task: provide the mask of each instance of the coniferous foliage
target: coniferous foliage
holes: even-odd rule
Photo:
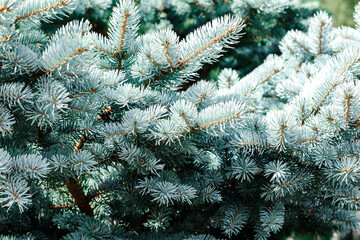
[[[183,86],[196,77],[205,64],[214,64],[226,50],[240,42],[247,18],[239,14],[220,16],[180,38],[173,30],[167,29],[139,34],[142,6],[130,0],[120,0],[112,10],[107,37],[94,32],[88,20],[73,20],[50,34],[44,31],[43,24],[79,11],[86,11],[103,1],[50,0],[26,1],[0,0],[0,163],[1,233],[3,239],[47,239],[225,239],[260,239],[289,234],[301,222],[321,224],[318,228],[307,228],[314,232],[356,229],[360,223],[356,212],[359,207],[359,131],[360,121],[359,90],[360,28],[332,28],[331,17],[320,11],[309,19],[307,31],[292,30],[287,33],[280,43],[281,55],[269,55],[263,63],[242,79],[234,69],[224,68],[219,75],[217,84],[203,80],[198,81],[184,91]],[[267,1],[279,5],[283,11],[287,1]],[[355,17],[359,26],[360,12],[357,5]],[[107,9],[112,4],[104,0],[102,8]],[[263,11],[276,11],[266,6],[261,7]]]
[[[302,3],[305,1],[277,0],[203,0],[199,1],[189,0],[141,0],[139,3],[141,14],[143,15],[144,23],[140,30],[145,31],[153,31],[168,28],[174,29],[182,37],[191,32],[196,28],[215,18],[228,14],[236,15],[244,19],[246,25],[244,29],[245,34],[240,42],[236,44],[235,48],[228,51],[220,62],[216,65],[206,66],[200,73],[200,77],[208,77],[215,78],[221,68],[232,68],[238,71],[241,77],[247,74],[264,61],[267,55],[274,53],[280,53],[277,43],[281,40],[288,30],[295,29],[306,30],[306,25],[303,21],[313,15],[316,11],[316,5],[308,3]]]

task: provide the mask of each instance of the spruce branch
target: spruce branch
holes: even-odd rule
[[[332,19],[324,12],[319,12],[312,18],[311,19],[311,23],[309,26],[309,37],[312,41],[312,45],[310,47],[312,53],[317,55],[330,53],[330,47],[329,45],[330,37],[329,37],[332,31]]]
[[[231,17],[227,15],[219,19],[214,20],[206,25],[205,25],[189,35],[182,41],[180,43],[180,47],[182,52],[181,63],[179,66],[183,66],[197,59],[204,63],[209,62],[211,63],[213,60],[210,56],[215,55],[214,58],[215,60],[217,54],[223,52],[215,49],[218,47],[225,47],[224,44],[233,44],[237,42],[241,35],[240,32],[244,27],[244,23],[238,18]],[[207,36],[203,41],[197,41],[196,39],[202,36]],[[206,56],[209,52],[213,52],[213,53]],[[224,31],[219,33],[219,29]]]
[[[73,10],[73,6],[74,0],[50,0],[42,1],[37,0],[35,1],[27,2],[27,1],[22,3],[21,6],[21,10],[18,15],[16,19],[17,22],[30,18],[34,16],[40,16],[43,20],[47,21],[47,20],[55,17],[59,17],[58,15],[62,14],[65,15]]]
[[[359,29],[360,29],[360,4],[358,4],[355,6],[354,17],[356,24],[356,28]]]
[[[138,10],[133,1],[127,1],[121,0],[116,6],[113,11],[109,24],[110,27],[109,32],[109,38],[111,42],[115,47],[113,51],[115,54],[119,54],[123,51],[132,52],[132,45],[131,41],[135,41],[139,27],[140,16],[139,15]]]

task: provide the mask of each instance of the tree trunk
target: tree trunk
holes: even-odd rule
[[[65,183],[69,191],[74,199],[75,203],[77,204],[81,211],[82,212],[90,216],[93,216],[94,214],[92,207],[90,205],[90,198],[88,198],[85,194],[79,181],[73,178],[68,179],[70,180],[65,181]]]

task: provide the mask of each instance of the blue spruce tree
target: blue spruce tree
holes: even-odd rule
[[[227,1],[223,9],[211,4],[219,1],[162,1],[175,17],[189,5],[188,14],[195,14],[193,8],[207,6],[218,17],[182,36],[168,28],[141,26],[141,16],[158,18],[165,10],[157,12],[152,5],[146,10],[146,1],[119,0],[111,10],[112,1],[39,0],[27,1],[0,0],[0,163],[1,233],[3,239],[259,239],[286,236],[298,230],[299,223],[307,223],[302,231],[319,232],[335,230],[346,231],[358,228],[360,139],[359,73],[360,47],[360,4],[356,8],[355,18],[358,24],[355,29],[347,27],[333,28],[330,15],[319,11],[305,23],[306,30],[289,30],[279,44],[281,55],[268,55],[263,63],[243,77],[228,65],[220,72],[216,83],[199,79],[199,72],[208,65],[217,62],[223,53],[240,42],[246,25],[254,27],[260,19],[248,20],[259,12],[280,14],[289,10],[287,1]],[[105,18],[111,12],[105,36],[94,24],[98,19]],[[47,24],[54,21],[63,25],[54,31]],[[227,3],[239,12],[218,16],[229,11]],[[78,20],[78,16],[92,16],[87,20]],[[66,23],[67,15],[76,19]],[[158,24],[168,25],[171,19]],[[260,24],[271,22],[270,17]]]

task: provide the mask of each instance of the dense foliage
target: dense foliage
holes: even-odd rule
[[[285,0],[258,0],[208,1],[179,0],[134,2],[130,0],[110,1],[38,0],[26,1],[0,0],[0,191],[1,205],[0,214],[2,239],[237,239],[265,239],[289,235],[296,230],[329,234],[333,230],[347,231],[359,227],[359,219],[356,212],[359,208],[360,104],[359,67],[360,53],[360,5],[356,7],[355,19],[357,27],[334,28],[327,13],[320,11],[306,21],[299,21],[311,12]],[[214,66],[222,68],[215,81],[199,80],[220,59],[222,63]],[[272,46],[282,50],[278,55],[271,54],[254,69],[253,65],[268,53],[278,51]],[[236,59],[251,59],[243,67]],[[221,58],[223,53],[233,47],[231,55]],[[268,35],[267,31],[275,35],[264,38],[253,37]]]

